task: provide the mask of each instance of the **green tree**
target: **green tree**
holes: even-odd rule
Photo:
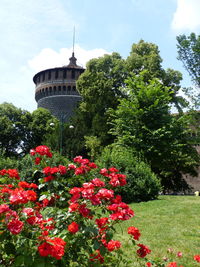
[[[72,122],[73,126],[74,125],[83,133],[82,136],[95,136],[100,139],[101,145],[106,145],[110,143],[112,139],[111,135],[108,134],[109,129],[109,125],[107,123],[107,112],[108,108],[116,108],[119,102],[117,101],[122,97],[122,93],[120,89],[124,84],[124,81],[127,75],[125,67],[125,62],[118,53],[114,53],[110,55],[105,55],[99,58],[90,60],[87,64],[86,70],[80,77],[77,83],[78,89],[82,97],[82,101],[77,112],[78,112],[76,118]]]
[[[0,146],[1,150],[3,150],[5,154],[5,156],[15,156],[23,152],[27,148],[30,136],[30,134],[28,130],[28,126],[31,116],[29,112],[16,107],[13,105],[8,103],[4,103],[0,105]]]
[[[170,114],[170,105],[173,93],[171,88],[164,86],[162,82],[155,78],[146,83],[145,78],[147,74],[146,75],[146,70],[139,75],[135,75],[127,80],[127,84],[126,93],[128,97],[121,100],[117,110],[111,112],[113,126],[111,131],[116,137],[118,143],[125,146],[134,148],[138,153],[142,153],[154,172],[158,174],[165,189],[179,190],[180,189],[186,189],[187,186],[182,179],[182,173],[196,174],[195,167],[198,166],[199,158],[197,152],[189,143],[189,129],[188,127],[189,121],[186,115],[178,116],[174,116]]]
[[[185,68],[188,72],[196,86],[200,88],[200,35],[197,36],[195,33],[191,33],[188,37],[185,34],[177,36],[177,40],[178,44],[177,43],[178,55],[178,59],[181,60]]]
[[[3,152],[6,158],[12,156],[17,157],[24,154],[28,153],[30,149],[42,144],[46,139],[48,134],[52,133],[53,131],[50,125],[51,122],[56,122],[57,121],[55,117],[51,115],[49,111],[44,109],[39,109],[35,110],[32,114],[29,112],[16,107],[12,104],[6,103],[0,104],[0,148]]]
[[[137,44],[133,44],[130,54],[126,61],[128,71],[137,75],[142,71],[145,70],[147,71],[143,75],[143,79],[147,82],[153,78],[157,78],[162,81],[163,85],[170,87],[173,94],[171,94],[171,101],[176,107],[180,112],[182,107],[185,107],[187,103],[181,96],[177,96],[177,93],[181,87],[180,83],[182,79],[182,74],[178,71],[169,68],[165,70],[162,66],[162,60],[158,46],[156,44],[145,42],[144,40],[140,40]]]
[[[39,108],[32,112],[30,121],[29,122],[29,129],[28,127],[30,134],[29,145],[29,149],[30,149],[42,144],[45,144],[47,139],[51,137],[49,136],[55,132],[55,128],[57,124],[58,126],[58,121],[47,109],[41,108]],[[57,138],[59,137],[55,136],[55,140],[59,139]],[[52,127],[52,124],[55,125],[55,127]],[[54,149],[53,146],[52,149]]]

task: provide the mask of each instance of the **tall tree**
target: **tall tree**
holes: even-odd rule
[[[185,107],[186,103],[182,97],[177,95],[177,93],[181,87],[180,83],[182,79],[182,74],[178,71],[169,68],[165,70],[162,66],[162,60],[158,46],[156,44],[145,42],[144,40],[140,40],[137,44],[133,44],[130,54],[126,62],[128,71],[137,75],[144,70],[148,71],[143,74],[143,78],[147,82],[153,78],[157,78],[162,81],[163,85],[170,87],[173,93],[171,98],[171,102],[175,105],[180,112],[182,107]]]
[[[178,55],[178,59],[181,60],[185,68],[188,72],[196,86],[200,88],[200,35],[197,36],[195,33],[191,33],[189,36],[183,35],[185,34],[177,36],[177,40],[178,44],[177,43]]]
[[[143,155],[146,160],[150,163],[152,170],[158,174],[161,178],[162,184],[166,189],[184,189],[186,185],[182,179],[182,172],[187,173],[196,174],[195,168],[198,164],[198,155],[196,151],[189,143],[187,130],[189,121],[185,116],[172,116],[170,113],[170,105],[173,93],[171,88],[164,86],[162,82],[155,78],[146,83],[146,78],[149,74],[144,71],[139,75],[135,75],[127,81],[126,93],[128,97],[121,100],[117,110],[111,112],[112,118],[112,132],[116,137],[117,142],[125,146],[134,148],[138,153]]]
[[[109,144],[111,137],[108,133],[109,127],[107,124],[107,112],[108,108],[116,108],[119,102],[118,101],[121,96],[122,98],[122,93],[120,89],[124,84],[124,81],[127,76],[127,73],[125,67],[125,62],[118,53],[114,53],[110,55],[105,55],[97,59],[93,59],[88,62],[85,72],[81,75],[77,83],[78,89],[82,97],[82,101],[79,108],[78,119],[81,118],[85,125],[84,130],[85,130],[84,135],[90,136],[89,135],[98,137],[103,145]],[[76,127],[78,127],[77,123],[75,121]],[[82,122],[81,127],[82,129]]]

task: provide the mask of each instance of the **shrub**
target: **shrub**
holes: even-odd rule
[[[161,186],[159,181],[155,174],[152,172],[148,164],[138,159],[135,155],[134,151],[120,146],[115,145],[113,146],[109,146],[105,148],[98,160],[98,164],[106,167],[110,166],[114,166],[127,176],[127,184],[123,187],[118,187],[117,192],[121,194],[123,200],[129,203],[131,202],[146,201],[157,198],[158,194],[161,189]]]

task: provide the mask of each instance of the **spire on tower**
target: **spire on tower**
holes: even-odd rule
[[[76,62],[77,60],[74,55],[74,51],[75,37],[75,27],[74,25],[73,32],[73,40],[72,53],[72,57],[69,58],[70,62],[69,65],[72,65],[77,66]]]

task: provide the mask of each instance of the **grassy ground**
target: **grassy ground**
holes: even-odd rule
[[[200,206],[200,197],[190,196],[160,196],[158,200],[134,204],[130,205],[136,214],[131,220],[123,222],[122,226],[123,230],[118,229],[118,234],[116,234],[115,239],[122,240],[125,244],[124,251],[127,255],[128,258],[133,258],[134,252],[136,249],[130,243],[126,243],[129,237],[126,231],[127,227],[132,226],[138,227],[141,232],[140,242],[149,246],[152,251],[151,255],[147,258],[166,257],[170,258],[170,254],[166,250],[171,247],[175,253],[181,251],[184,256],[177,261],[185,267],[189,267],[200,266],[200,263],[195,263],[192,257],[196,254],[200,254],[200,218],[199,214]],[[141,264],[133,263],[133,266],[145,266]],[[174,260],[178,260],[175,255]]]

